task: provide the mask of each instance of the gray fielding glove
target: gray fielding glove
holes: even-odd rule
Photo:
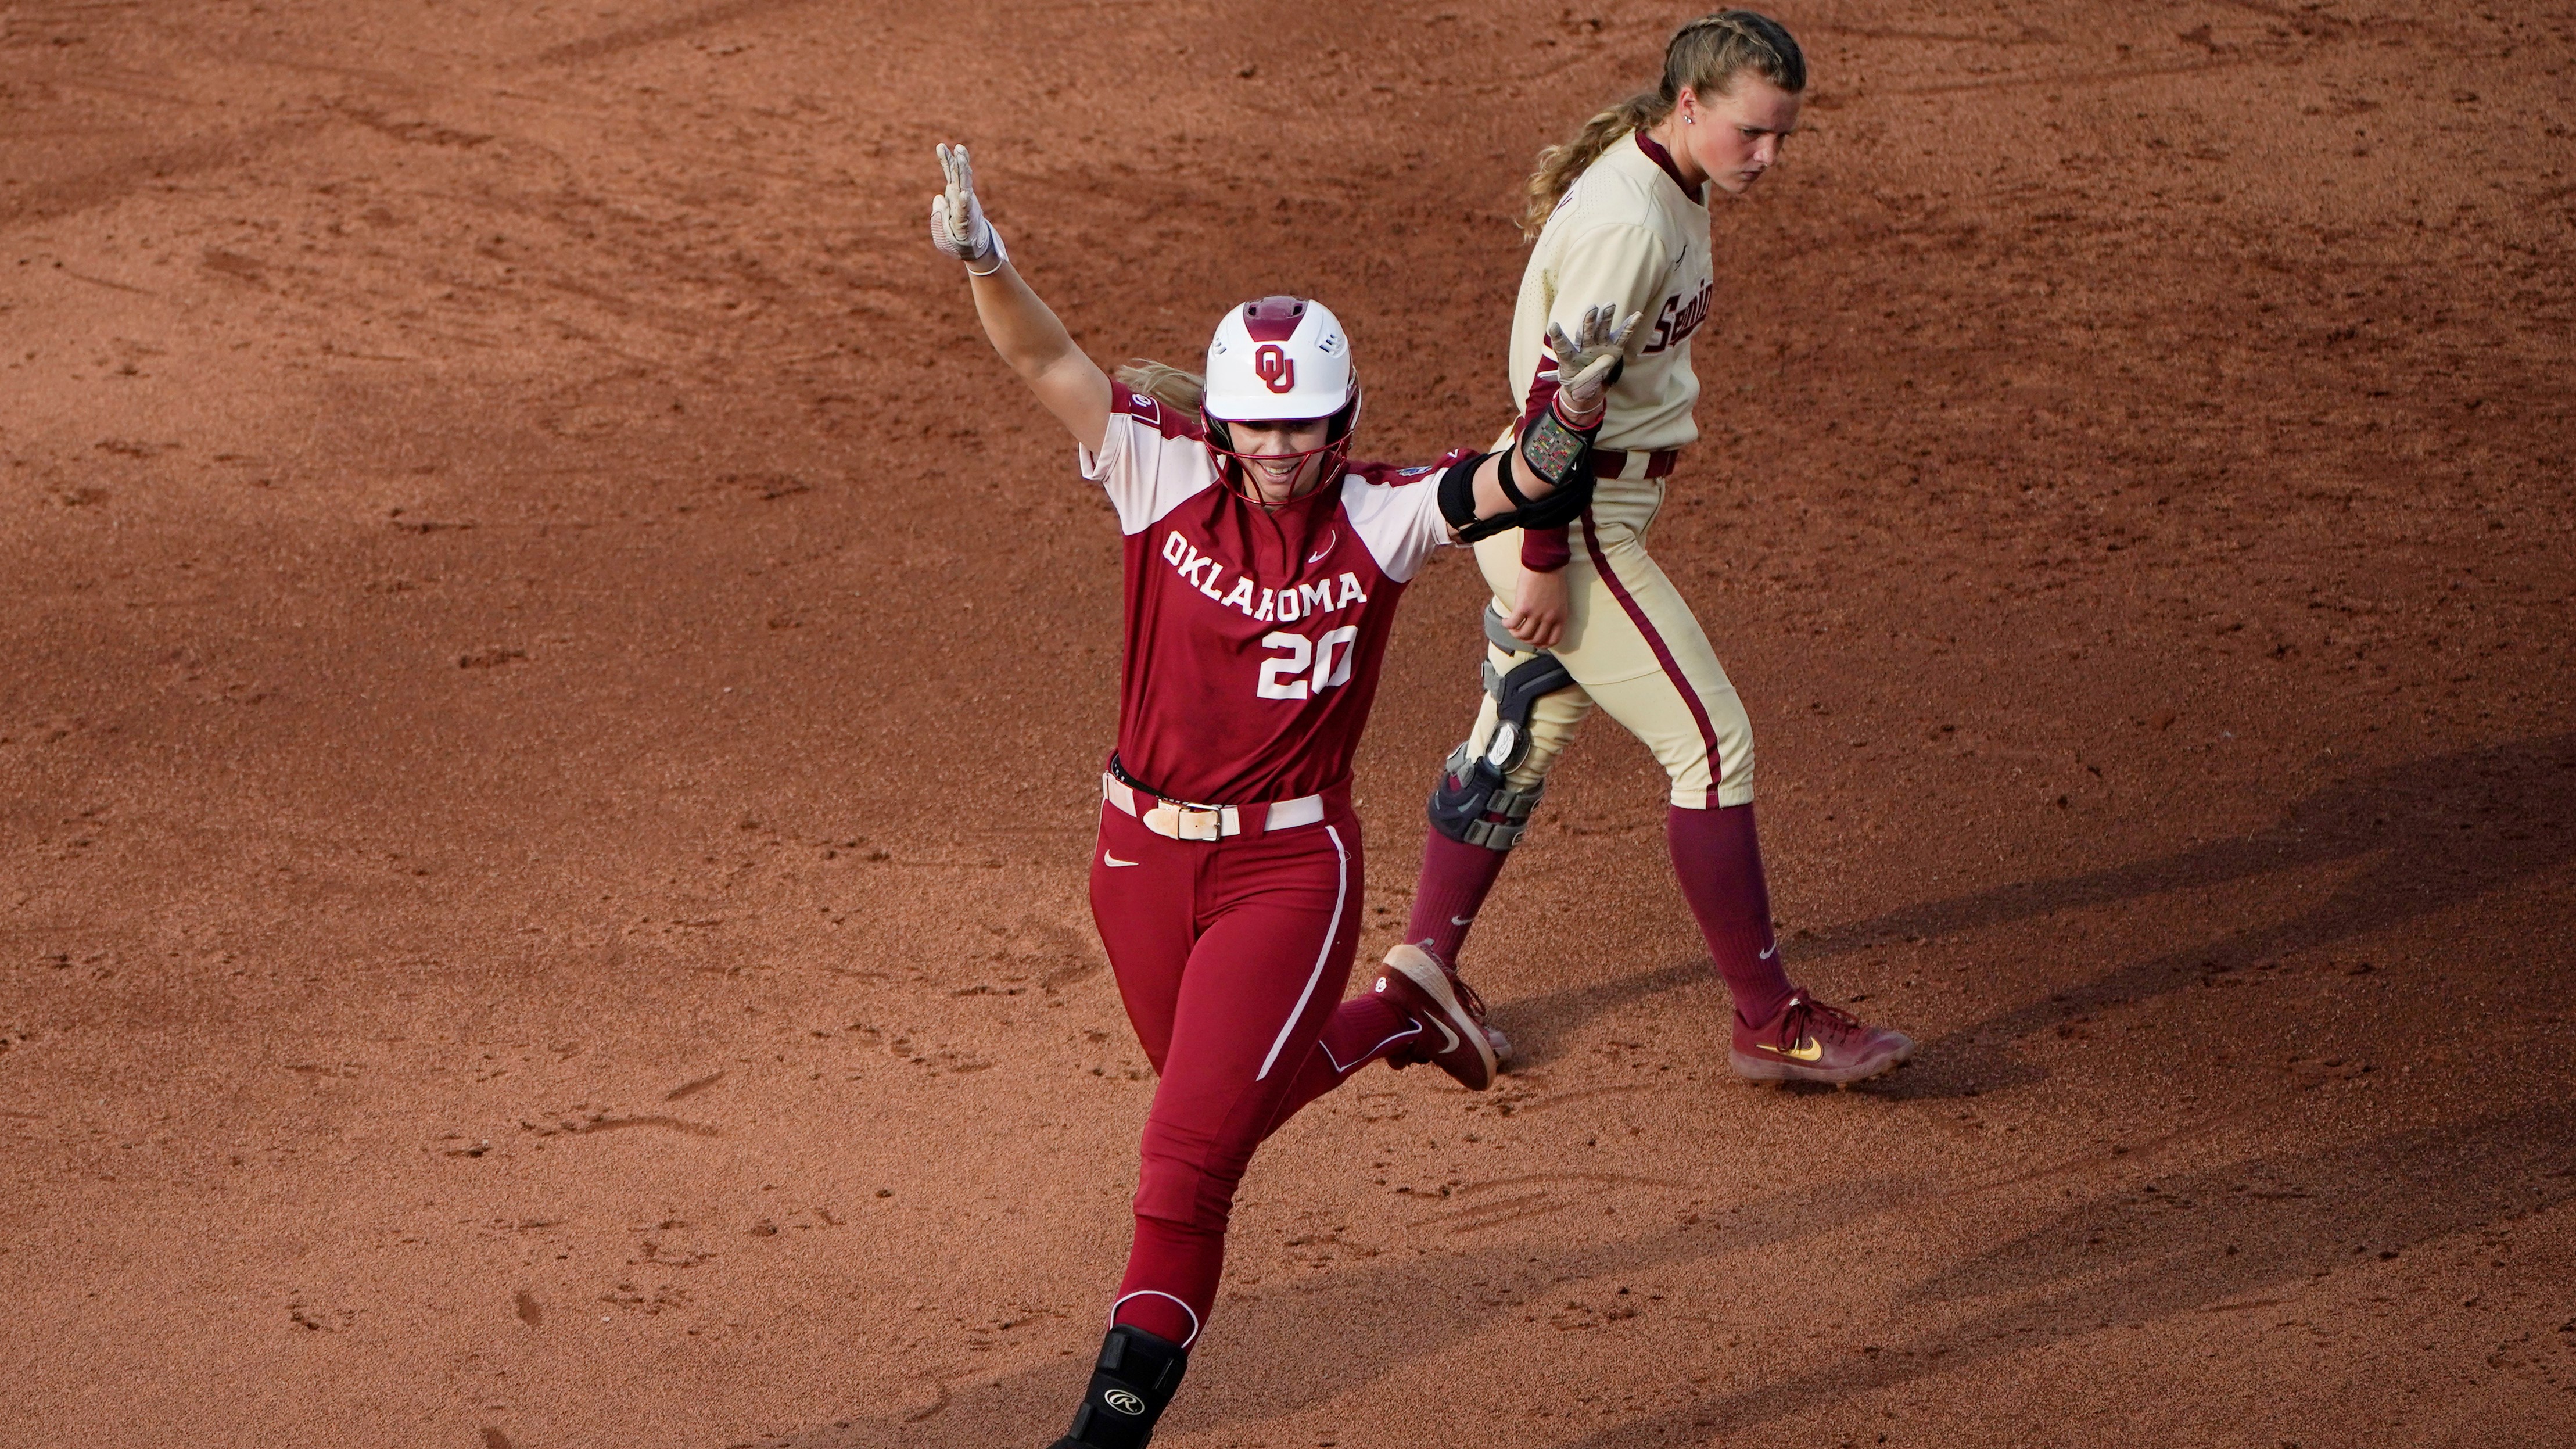
[[[1556,362],[1555,370],[1538,373],[1539,379],[1558,382],[1558,400],[1571,418],[1586,418],[1601,410],[1623,364],[1624,346],[1641,322],[1642,313],[1633,313],[1614,328],[1615,303],[1588,307],[1574,337],[1569,338],[1561,325],[1551,323],[1546,343]]]
[[[975,191],[971,161],[966,146],[941,144],[935,149],[945,177],[945,190],[932,199],[930,211],[931,240],[938,251],[965,264],[972,275],[989,276],[1009,258],[999,235],[986,218]]]

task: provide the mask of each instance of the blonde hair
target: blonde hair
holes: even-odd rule
[[[1204,391],[1204,378],[1199,374],[1152,360],[1132,359],[1114,372],[1115,382],[1131,391],[1152,397],[1183,416],[1198,414]]]
[[[1570,141],[1544,149],[1526,186],[1527,204],[1519,223],[1525,239],[1535,239],[1573,182],[1623,136],[1658,124],[1671,114],[1685,85],[1694,93],[1726,94],[1740,73],[1749,70],[1791,94],[1802,93],[1808,80],[1802,51],[1784,26],[1766,15],[1746,10],[1725,10],[1688,22],[1668,42],[1660,88],[1635,95],[1590,117]]]

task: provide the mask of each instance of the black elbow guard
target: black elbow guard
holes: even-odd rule
[[[1439,482],[1439,503],[1444,518],[1458,533],[1461,542],[1472,543],[1495,534],[1517,528],[1545,529],[1565,526],[1580,516],[1591,503],[1594,479],[1589,466],[1577,466],[1572,476],[1536,503],[1528,501],[1511,480],[1511,450],[1507,450],[1498,461],[1502,489],[1518,506],[1505,512],[1483,518],[1477,517],[1473,483],[1475,472],[1491,454],[1469,458],[1448,469]]]
[[[1462,460],[1445,471],[1438,484],[1438,503],[1445,521],[1460,534],[1463,541],[1472,542],[1508,526],[1477,518],[1473,481],[1475,473],[1490,454],[1478,454]]]

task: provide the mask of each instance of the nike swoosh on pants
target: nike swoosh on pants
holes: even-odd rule
[[[1103,860],[1106,865],[1112,867],[1134,867],[1138,862],[1119,859],[1112,854],[1104,853]]]

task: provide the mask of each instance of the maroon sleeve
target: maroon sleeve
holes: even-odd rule
[[[1571,561],[1571,549],[1566,526],[1523,531],[1520,556],[1523,568],[1533,572],[1548,573],[1559,571]]]
[[[1154,428],[1166,439],[1202,437],[1202,431],[1196,419],[1179,415],[1156,399],[1120,385],[1113,379],[1111,385],[1111,408],[1113,415],[1128,415]]]
[[[1556,370],[1556,363],[1551,350],[1542,343],[1540,365],[1528,393],[1519,421],[1524,426],[1551,405],[1559,389],[1557,381],[1546,375]]]
[[[1521,562],[1525,569],[1535,572],[1557,572],[1571,560],[1571,549],[1566,528],[1561,527],[1522,531]],[[1542,345],[1541,364],[1530,388],[1518,426],[1524,426],[1553,404],[1559,383],[1543,375],[1556,369],[1552,353]]]

